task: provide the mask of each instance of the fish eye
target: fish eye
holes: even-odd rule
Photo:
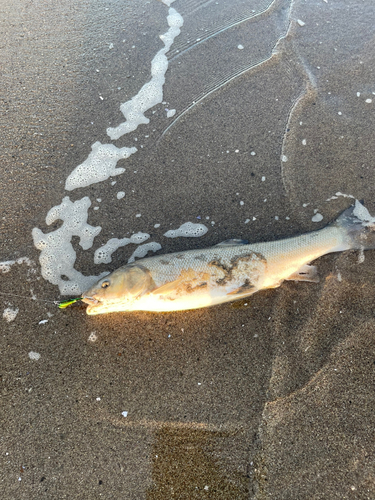
[[[109,281],[104,281],[101,285],[102,288],[106,288],[110,286],[110,285]]]

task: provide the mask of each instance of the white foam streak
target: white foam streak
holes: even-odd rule
[[[325,200],[328,202],[332,200],[338,199],[339,196],[347,198],[351,198],[354,199],[356,198],[352,195],[345,194],[340,192],[336,192],[336,194]]]
[[[167,19],[169,27],[168,31],[160,36],[165,46],[156,54],[151,63],[151,80],[142,87],[136,96],[121,105],[120,109],[126,119],[127,120],[114,128],[108,128],[107,133],[112,140],[118,139],[125,134],[135,130],[141,124],[149,124],[149,119],[143,114],[150,109],[163,101],[163,86],[165,82],[165,74],[168,68],[168,60],[166,56],[176,36],[180,35],[180,29],[183,24],[183,17],[174,9],[170,7]],[[165,2],[168,6],[170,2]]]
[[[92,205],[88,196],[74,202],[70,201],[69,197],[65,197],[60,205],[51,208],[46,217],[46,223],[49,225],[58,220],[63,220],[63,225],[54,231],[44,234],[39,228],[34,228],[32,232],[34,244],[41,252],[39,259],[43,278],[54,284],[59,286],[60,294],[77,294],[81,293],[92,285],[100,277],[90,276],[88,277],[83,275],[78,271],[74,269],[74,265],[76,258],[76,253],[71,243],[72,236],[78,236],[80,239],[79,244],[85,251],[92,246],[94,238],[100,233],[101,227],[94,227],[87,224],[88,208]]]
[[[169,230],[163,235],[170,238],[183,237],[198,237],[202,236],[207,233],[208,229],[205,225],[197,223],[186,222],[177,229],[175,230]]]
[[[144,243],[150,236],[150,234],[140,232],[133,235],[129,238],[125,238],[127,237],[121,239],[115,238],[110,239],[107,243],[99,248],[95,251],[94,260],[94,264],[106,263],[110,263],[112,260],[112,255],[118,248],[123,247],[131,243],[136,244]]]
[[[12,266],[16,264],[20,265],[25,263],[26,265],[30,267],[34,267],[35,265],[34,261],[31,260],[27,257],[21,257],[16,260],[12,260],[0,262],[0,272],[5,273],[9,272]]]
[[[81,187],[85,187],[95,183],[101,182],[107,179],[111,176],[122,174],[125,170],[124,168],[116,168],[117,162],[121,159],[125,159],[138,150],[134,147],[130,148],[125,147],[119,148],[111,144],[102,144],[98,141],[92,145],[92,150],[87,159],[81,164],[76,167],[66,180],[65,189],[69,191]]]
[[[150,242],[145,244],[138,246],[131,256],[128,260],[128,263],[134,262],[136,257],[137,258],[142,258],[146,256],[149,251],[151,251],[155,252],[161,249],[162,247],[159,243],[155,242]]]
[[[108,273],[103,273],[98,276],[85,276],[74,268],[76,253],[71,243],[72,237],[77,235],[80,239],[79,243],[84,251],[92,246],[94,238],[100,233],[101,227],[93,227],[87,223],[88,213],[91,202],[88,196],[71,203],[69,197],[65,197],[60,205],[51,208],[46,217],[46,223],[51,224],[60,219],[64,222],[57,230],[46,233],[35,227],[32,232],[34,244],[41,252],[39,259],[43,278],[58,286],[62,295],[73,295],[80,294],[89,288],[98,280]],[[130,101],[122,104],[120,108],[127,120],[116,128],[106,130],[111,139],[117,139],[123,135],[134,130],[141,124],[146,124],[150,121],[143,113],[162,101],[165,76],[168,66],[167,54],[183,23],[183,18],[175,9],[169,8],[167,19],[169,30],[160,37],[165,46],[158,51],[151,63],[151,78]],[[66,180],[65,189],[69,191],[104,181],[110,177],[122,174],[126,168],[116,167],[119,160],[127,158],[138,150],[134,147],[118,148],[114,145],[95,142],[87,159],[73,170]],[[138,233],[128,238],[119,239],[113,238],[95,252],[95,263],[111,262],[111,254],[120,247],[130,243],[138,244],[150,237],[145,233]],[[150,251],[158,251],[161,247],[160,243],[151,242],[138,247],[128,261],[132,262],[137,257],[145,256]],[[14,261],[0,263],[0,272],[7,272]],[[161,0],[164,4],[170,7],[174,0]],[[124,192],[119,192],[116,197],[120,200]]]

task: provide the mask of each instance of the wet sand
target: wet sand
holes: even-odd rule
[[[90,211],[89,223],[103,228],[93,248],[84,252],[73,238],[77,268],[86,275],[110,271],[126,263],[135,247],[125,247],[114,253],[111,264],[93,265],[94,250],[109,239],[143,231],[162,244],[161,253],[211,246],[232,237],[266,241],[319,229],[358,198],[375,216],[373,155],[375,94],[373,42],[375,10],[371,1],[319,1],[310,6],[301,1],[210,2],[177,0],[172,6],[185,18],[183,27],[170,52],[162,103],[147,113],[151,123],[115,141],[118,147],[137,145],[138,153],[124,161],[125,174],[69,193],[64,190],[65,178],[87,157],[94,142],[110,143],[105,129],[124,121],[118,106],[135,95],[150,77],[150,63],[159,47],[158,36],[166,30],[167,7],[160,2],[60,2],[52,7],[46,1],[34,5],[21,0],[10,5],[0,1],[2,56],[0,261],[31,259],[8,267],[0,265],[0,312],[19,309],[13,322],[1,316],[0,357],[1,392],[0,479],[4,499],[57,498],[196,499],[371,499],[375,497],[374,426],[375,323],[373,319],[375,252],[368,251],[362,264],[356,251],[328,255],[317,260],[320,284],[285,282],[280,288],[257,293],[247,299],[214,308],[167,314],[127,313],[88,317],[82,303],[60,311],[52,301],[60,299],[58,288],[42,278],[31,232],[35,226],[46,232],[56,229],[45,224],[46,213],[68,195],[75,201],[87,195],[99,209]],[[165,238],[163,233],[188,221],[204,223],[210,230],[201,238]],[[316,212],[324,217],[320,223],[311,221]],[[167,118],[167,109],[177,109],[175,117]],[[122,200],[115,198],[118,190],[127,193]]]

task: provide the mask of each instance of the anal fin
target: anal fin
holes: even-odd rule
[[[287,278],[285,279],[287,280],[298,281],[305,281],[317,283],[319,282],[319,279],[316,266],[305,264],[295,272]]]
[[[244,294],[246,294],[255,293],[256,289],[255,286],[249,283],[245,283],[238,288],[232,291],[227,293],[228,296],[232,295],[235,296],[240,296]]]

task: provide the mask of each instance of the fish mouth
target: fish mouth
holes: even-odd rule
[[[96,298],[91,296],[87,296],[83,295],[82,301],[89,305],[86,309],[86,313],[91,316],[92,315],[96,315],[103,314],[108,312],[117,311],[116,307],[115,309],[114,309],[112,304],[105,301],[104,302]]]
[[[94,306],[102,304],[100,303],[102,302],[93,297],[83,295],[82,300],[82,301],[90,306]]]

